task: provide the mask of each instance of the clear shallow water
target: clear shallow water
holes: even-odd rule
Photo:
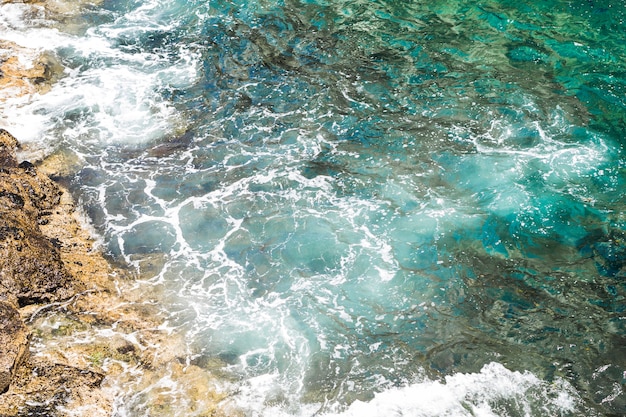
[[[68,180],[113,257],[140,270],[142,286],[156,288],[169,326],[188,341],[181,360],[215,371],[215,365],[233,393],[229,400],[250,415],[355,415],[469,416],[620,415],[626,413],[626,382],[624,162],[626,55],[625,5],[615,1],[572,3],[563,1],[521,2],[367,2],[337,0],[298,2],[106,2],[56,31],[45,20],[22,25],[21,6],[3,6],[5,36],[21,43],[54,50],[67,68],[67,75],[46,96],[17,100],[6,105],[7,127],[23,141],[41,144],[51,152],[69,149],[83,159],[84,167]],[[149,409],[149,388],[120,392],[117,415],[145,415]],[[184,402],[184,381],[176,381],[183,394],[172,397]]]

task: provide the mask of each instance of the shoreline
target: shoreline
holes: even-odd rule
[[[67,189],[50,179],[51,174],[64,167],[53,157],[34,164],[14,158],[18,142],[10,133],[0,129],[0,253],[4,258],[0,265],[0,323],[11,319],[12,326],[0,326],[0,381],[9,378],[5,386],[0,386],[0,416],[40,415],[64,417],[78,414],[96,417],[112,415],[117,397],[133,393],[158,382],[163,377],[184,381],[189,389],[189,411],[200,408],[215,417],[239,415],[236,410],[229,410],[225,401],[229,394],[219,389],[219,383],[210,370],[189,363],[184,356],[184,340],[169,330],[153,299],[155,295],[133,290],[135,278],[131,273],[113,265],[107,260]],[[43,285],[44,289],[35,301],[20,294],[20,270],[10,260],[31,259],[31,254],[25,250],[32,245],[31,238],[42,243],[34,255],[36,264],[44,267],[39,282],[27,281],[23,286]],[[158,392],[145,400],[147,415],[172,415],[169,392]],[[26,224],[7,224],[6,209],[15,210],[11,203],[24,199],[18,218],[27,220]],[[3,232],[16,226],[23,230],[19,244],[3,238]],[[28,184],[19,195],[10,192],[11,183]],[[34,202],[29,201],[29,195],[42,195],[45,204]],[[46,282],[50,276],[63,278],[53,285]],[[7,282],[14,283],[13,288],[7,288]]]
[[[112,273],[99,253],[93,250],[93,243],[78,226],[74,208],[67,192],[61,189],[29,162],[18,162],[15,152],[20,143],[8,132],[3,129],[0,133],[0,157],[2,164],[0,175],[0,208],[2,212],[0,248],[3,260],[0,264],[2,316],[3,323],[10,322],[9,326],[3,326],[0,336],[3,341],[1,371],[4,377],[0,389],[0,414],[10,416],[39,412],[54,413],[57,408],[64,407],[73,402],[82,407],[93,408],[93,415],[106,415],[111,409],[110,402],[98,388],[105,377],[101,370],[83,366],[74,360],[51,360],[44,358],[36,347],[42,334],[37,325],[39,319],[60,308],[76,309],[74,314],[80,311],[79,300],[98,294],[109,294],[110,290],[105,280]],[[90,266],[83,273],[78,267]]]
[[[0,302],[2,323],[10,319],[11,326],[3,326],[0,335],[4,347],[1,351],[0,371],[5,379],[0,396],[0,416],[27,415],[33,412],[43,412],[51,416],[71,415],[70,410],[78,409],[92,416],[106,416],[112,413],[115,391],[107,386],[107,377],[117,377],[127,367],[154,368],[165,362],[175,360],[167,351],[167,332],[160,329],[163,323],[149,306],[120,292],[121,282],[133,280],[127,272],[113,267],[104,257],[90,233],[82,224],[82,220],[69,192],[50,180],[42,171],[28,162],[6,157],[7,153],[15,155],[10,145],[17,142],[7,131],[0,131],[0,157],[3,161],[0,177],[0,208],[3,212],[0,237],[0,251],[4,258],[0,266]],[[116,328],[109,338],[97,335],[102,332]],[[41,196],[41,201],[30,199],[32,195]],[[89,343],[77,342],[81,338],[88,338]],[[8,231],[17,232],[7,237]]]
[[[151,300],[144,299],[145,295],[132,289],[135,278],[132,273],[114,265],[106,259],[86,220],[67,189],[50,178],[65,177],[73,162],[57,154],[48,155],[37,161],[18,161],[19,140],[3,129],[0,133],[0,209],[5,213],[0,220],[0,250],[5,257],[0,263],[0,375],[0,416],[40,415],[55,416],[88,415],[95,417],[112,415],[117,397],[156,383],[163,375],[190,382],[190,407],[201,407],[207,415],[221,416],[238,413],[225,413],[220,403],[228,396],[217,388],[218,384],[209,371],[190,364],[176,353],[184,355],[184,340],[170,331]],[[0,105],[8,99],[46,93],[62,75],[63,67],[52,54],[29,49],[0,38]],[[144,400],[147,414],[168,415],[171,404],[167,392]],[[33,6],[57,16],[69,16],[78,12],[80,5],[42,2]],[[26,281],[24,268],[21,264],[24,259],[32,260],[32,275],[37,275],[43,289],[35,295],[22,289],[36,284]],[[31,258],[25,258],[25,249],[33,249]],[[7,238],[7,229],[17,232]],[[32,201],[33,194],[39,196],[41,201]],[[18,59],[27,56],[29,62]]]

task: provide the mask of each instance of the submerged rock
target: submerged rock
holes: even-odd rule
[[[599,229],[591,232],[584,238],[578,242],[578,248],[584,255],[588,255],[594,260],[597,269],[600,274],[606,277],[617,278],[622,278],[626,277],[626,233],[616,228],[610,228],[608,231]]]

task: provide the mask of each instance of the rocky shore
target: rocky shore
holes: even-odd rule
[[[0,416],[111,416],[118,393],[124,392],[126,384],[138,387],[151,385],[164,376],[187,381],[198,397],[189,407],[204,407],[219,416],[218,403],[226,396],[217,392],[210,374],[176,356],[176,352],[183,352],[182,342],[163,328],[163,322],[154,303],[128,289],[133,280],[126,272],[112,267],[97,248],[68,192],[52,181],[44,172],[53,172],[64,167],[55,164],[56,157],[45,160],[36,166],[27,161],[18,162],[15,151],[20,144],[9,132],[0,129]],[[146,399],[146,415],[170,415],[168,393]]]
[[[189,388],[186,400],[189,413],[201,408],[213,416],[225,415],[219,404],[227,395],[220,393],[210,373],[176,355],[185,351],[184,342],[166,329],[154,300],[157,294],[146,294],[146,290],[133,291],[133,275],[114,267],[102,254],[68,192],[49,178],[66,176],[68,161],[56,153],[41,161],[18,161],[19,142],[7,131],[0,128],[0,416],[109,416],[113,414],[114,403],[128,388],[139,391],[165,377],[184,382]],[[170,410],[172,393],[158,391],[143,401],[144,415],[187,415],[185,410]]]
[[[91,249],[92,242],[77,234],[78,223],[66,201],[62,203],[63,191],[32,164],[26,161],[18,163],[15,153],[19,143],[9,132],[0,129],[0,324],[0,415],[31,415],[35,413],[50,415],[60,406],[74,401],[82,406],[91,405],[102,410],[111,410],[104,395],[96,392],[104,378],[103,373],[67,362],[55,361],[31,355],[32,329],[28,326],[42,311],[64,305],[77,311],[78,299],[93,293],[107,291],[105,277],[109,272],[106,263]],[[67,226],[73,223],[74,233]]]
[[[220,405],[226,396],[218,390],[211,373],[177,356],[177,352],[185,352],[184,341],[167,330],[154,300],[157,296],[136,287],[130,273],[115,267],[104,257],[69,192],[49,178],[68,177],[68,160],[56,154],[37,161],[19,160],[20,144],[8,131],[0,128],[0,416],[109,416],[114,414],[115,402],[128,393],[138,392],[164,378],[183,381],[189,388],[183,406],[175,411],[171,410],[174,393],[156,390],[141,402],[142,415],[225,415]],[[24,50],[19,45],[0,39],[0,104],[8,98],[46,92],[62,72],[62,67],[51,54]],[[16,58],[18,54],[32,57],[28,64]],[[47,3],[39,3],[38,7],[47,7]]]
[[[56,156],[40,161],[37,166],[27,161],[18,162],[15,154],[20,144],[8,131],[0,129],[0,416],[112,416],[115,400],[131,386],[130,391],[139,391],[164,377],[183,382],[189,389],[186,395],[187,410],[171,410],[172,393],[157,391],[144,401],[145,415],[188,415],[201,408],[206,416],[237,415],[232,411],[227,414],[219,404],[228,396],[216,389],[216,382],[205,365],[203,369],[176,355],[184,353],[184,342],[166,329],[154,299],[159,295],[133,290],[133,277],[124,271],[113,267],[101,253],[67,191],[48,177],[66,168]]]

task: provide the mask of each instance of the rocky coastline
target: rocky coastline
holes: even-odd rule
[[[20,144],[7,130],[0,130],[0,258],[0,366],[0,415],[53,415],[59,407],[75,402],[82,406],[92,405],[104,410],[111,409],[104,395],[96,393],[105,376],[100,371],[31,355],[31,343],[33,331],[29,324],[46,309],[53,309],[65,304],[77,313],[78,299],[96,292],[100,293],[108,291],[103,275],[109,273],[106,263],[93,249],[90,241],[78,233],[79,227],[72,208],[61,189],[27,160],[18,164],[15,152]]]
[[[102,390],[103,370],[69,358],[51,357],[36,349],[37,339],[43,336],[37,325],[37,320],[53,310],[63,309],[64,314],[81,316],[86,302],[92,302],[95,295],[105,297],[111,293],[110,276],[117,274],[94,247],[94,241],[82,227],[69,194],[55,183],[39,168],[27,161],[18,162],[16,154],[20,143],[7,131],[1,128],[0,136],[0,416],[39,415],[43,416],[70,415],[69,409],[84,409],[90,415],[110,415],[113,399]],[[63,70],[51,55],[26,49],[10,41],[0,39],[0,101],[35,93],[45,93]],[[135,348],[125,347],[127,353]]]
[[[152,294],[132,291],[134,277],[127,271],[114,267],[103,255],[76,207],[69,192],[48,177],[65,168],[54,155],[34,165],[27,161],[17,162],[16,153],[20,144],[8,131],[0,130],[0,417],[19,416],[109,416],[114,414],[114,403],[128,383],[133,391],[157,383],[163,377],[184,381],[189,388],[188,410],[171,410],[171,392],[158,393],[145,400],[145,415],[187,415],[199,407],[212,416],[237,415],[235,411],[226,412],[222,402],[228,395],[218,389],[210,370],[189,363],[177,354],[184,351],[184,342],[165,327]]]
[[[133,277],[123,270],[113,267],[98,248],[68,192],[46,175],[64,167],[56,164],[56,158],[50,158],[35,165],[27,161],[18,162],[16,155],[20,143],[8,132],[0,128],[0,416],[112,416],[116,394],[125,388],[116,384],[148,384],[167,374],[178,372],[180,378],[198,378],[198,370],[183,363],[174,353],[181,351],[181,341],[162,328],[163,321],[153,303],[142,299],[143,295],[120,290],[131,285]],[[149,398],[148,415],[162,415],[158,410],[168,402],[162,398]],[[209,378],[205,377],[203,394],[217,403],[224,397],[209,388]],[[136,381],[120,375],[126,369],[134,369],[142,376]]]
[[[20,143],[8,130],[0,130],[0,416],[111,416],[121,393],[143,388],[158,381],[163,375],[189,383],[189,410],[176,410],[184,415],[195,415],[194,410],[203,409],[203,415],[224,416],[220,403],[227,396],[218,390],[210,373],[176,356],[176,352],[184,352],[184,342],[165,328],[157,306],[145,292],[131,290],[134,278],[130,272],[113,266],[104,256],[67,189],[50,178],[66,177],[71,162],[57,154],[35,161],[20,160]],[[0,104],[13,97],[45,93],[62,74],[63,68],[51,54],[25,50],[19,45],[0,39]],[[157,393],[143,402],[144,415],[172,415],[170,393]],[[51,13],[59,13],[60,2],[48,3],[36,3],[37,8],[56,7]],[[18,54],[32,58],[28,64],[17,58]]]

